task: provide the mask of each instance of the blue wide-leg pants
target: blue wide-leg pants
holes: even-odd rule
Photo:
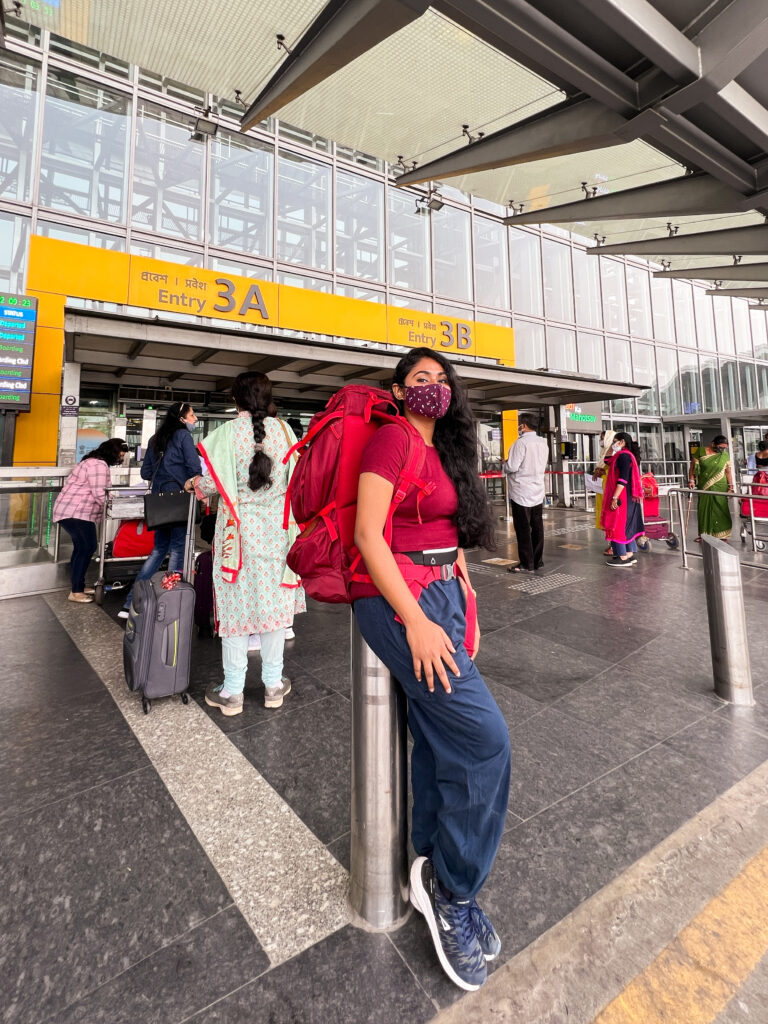
[[[364,640],[399,682],[408,699],[408,723],[414,742],[411,764],[413,797],[412,840],[417,854],[431,856],[440,882],[456,898],[474,898],[489,874],[502,835],[507,809],[510,774],[509,734],[503,717],[463,644],[465,629],[465,603],[459,580],[437,581],[423,589],[419,603],[428,618],[443,627],[456,649],[454,659],[461,673],[457,678],[448,673],[453,692],[447,694],[436,676],[434,693],[429,692],[425,682],[416,680],[404,626],[395,620],[395,612],[382,596],[356,599],[352,608]]]

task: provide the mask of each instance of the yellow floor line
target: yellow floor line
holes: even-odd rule
[[[734,995],[768,950],[768,847],[766,847],[704,908],[627,988],[594,1018],[594,1024],[711,1024]]]

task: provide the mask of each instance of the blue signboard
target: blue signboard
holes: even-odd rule
[[[30,409],[36,325],[37,321],[37,298],[0,292],[0,410],[26,411]]]

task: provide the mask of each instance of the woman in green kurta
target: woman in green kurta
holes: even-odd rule
[[[689,470],[689,486],[713,493],[699,494],[698,515],[699,541],[702,533],[723,539],[731,538],[732,522],[727,493],[733,493],[733,483],[727,438],[723,435],[717,435],[709,446],[697,448],[693,453]]]

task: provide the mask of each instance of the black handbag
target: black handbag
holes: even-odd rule
[[[144,518],[150,530],[180,525],[186,525],[189,514],[190,493],[182,490],[165,492],[149,493],[144,496]]]
[[[151,489],[165,454],[163,451],[150,481],[150,491],[144,495],[144,516],[148,529],[153,530],[187,524],[189,517],[189,505],[192,495],[183,489],[179,490],[154,493]]]

